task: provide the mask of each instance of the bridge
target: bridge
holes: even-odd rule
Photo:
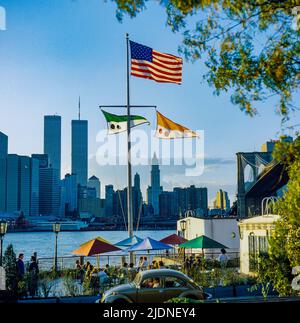
[[[277,161],[272,159],[272,152],[239,152],[237,155],[237,218],[245,218],[262,214],[261,206],[263,198],[274,196],[276,197],[280,195],[282,188],[288,183],[288,175],[286,169],[283,164]]]

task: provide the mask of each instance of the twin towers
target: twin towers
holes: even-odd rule
[[[88,120],[80,120],[80,100],[79,102],[79,116],[78,120],[72,120],[71,125],[71,173],[76,175],[77,183],[83,186],[87,186],[88,176]],[[52,168],[58,169],[61,177],[61,116],[57,115],[48,115],[44,117],[44,154],[47,154]]]

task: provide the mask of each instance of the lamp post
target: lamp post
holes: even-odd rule
[[[55,251],[54,268],[55,272],[57,272],[57,244],[58,234],[60,231],[61,224],[57,222],[53,224],[53,232],[54,232],[56,236],[55,237]]]
[[[5,235],[7,231],[7,222],[5,221],[0,221],[0,241],[1,239],[0,248],[1,248],[0,255],[0,266],[2,266],[3,254],[3,240]]]
[[[186,220],[181,220],[180,222],[180,226],[181,230],[183,233],[183,238],[185,238],[186,223]]]
[[[181,220],[180,222],[180,226],[181,230],[183,233],[183,238],[185,238],[186,222],[186,220]],[[185,248],[183,248],[183,253],[184,251],[183,259],[185,263]]]

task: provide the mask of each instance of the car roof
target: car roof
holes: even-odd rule
[[[163,276],[166,275],[179,276],[183,277],[187,277],[185,274],[179,271],[171,269],[149,269],[151,270],[146,270],[138,272],[140,273],[142,277],[146,276],[157,275]]]

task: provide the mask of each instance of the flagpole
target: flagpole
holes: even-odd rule
[[[130,122],[130,76],[129,63],[130,65],[129,58],[129,35],[130,34],[126,33],[126,37],[127,57],[127,152],[128,156],[127,175],[128,186],[127,189],[127,203],[128,225],[128,234],[131,239],[133,236],[133,224],[132,203],[132,181],[131,158],[131,138],[130,129],[131,131]],[[130,258],[132,258],[132,254],[130,254]],[[129,261],[132,262],[132,259]]]

